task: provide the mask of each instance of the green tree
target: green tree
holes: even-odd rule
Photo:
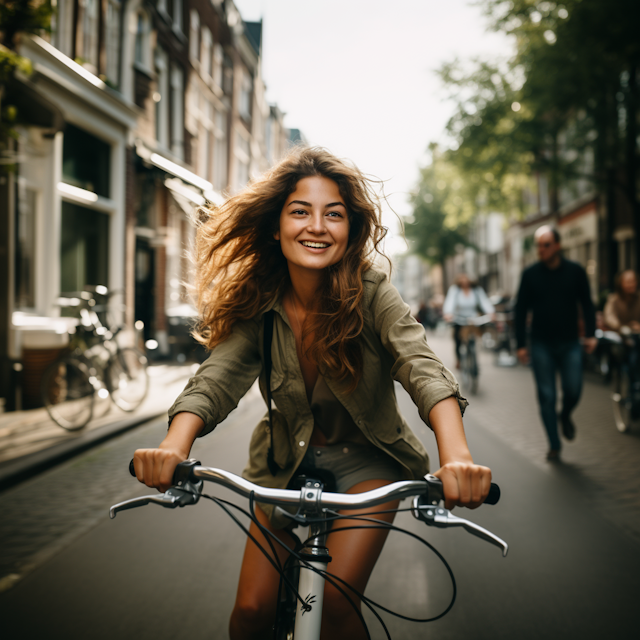
[[[17,54],[16,49],[20,34],[41,34],[51,32],[51,19],[53,12],[51,0],[3,0],[0,4],[0,150],[6,150],[9,138],[16,138],[15,125],[20,123],[20,113],[11,102],[9,95],[5,98],[7,84],[12,80],[17,71],[28,77],[32,71],[31,62],[26,58]]]
[[[609,214],[613,215],[616,209],[630,209],[635,229],[636,255],[640,255],[640,209],[638,203],[638,120],[639,116],[638,81],[640,58],[640,39],[637,34],[640,23],[640,3],[635,0],[604,2],[600,0],[565,0],[561,3],[529,0],[484,0],[485,11],[492,21],[493,28],[515,35],[518,44],[515,64],[519,65],[526,79],[521,90],[521,100],[531,112],[533,120],[547,126],[546,147],[535,160],[546,165],[555,184],[586,177],[607,195]],[[617,262],[616,245],[609,236],[611,279]],[[594,152],[594,167],[585,169],[583,158],[588,149]],[[558,153],[559,133],[566,139],[562,142],[572,153]],[[609,235],[615,226],[610,218]]]
[[[431,264],[442,266],[444,278],[446,259],[455,255],[459,246],[468,245],[468,225],[475,212],[468,194],[464,194],[464,184],[456,167],[440,154],[436,144],[430,144],[431,163],[422,169],[419,182],[411,197],[412,217],[404,220],[405,233],[410,245],[411,252],[417,254]]]

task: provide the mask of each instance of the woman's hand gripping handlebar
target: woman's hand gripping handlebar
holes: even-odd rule
[[[198,502],[202,491],[203,481],[210,481],[225,487],[248,499],[253,494],[256,501],[284,507],[298,507],[300,513],[313,515],[322,511],[336,509],[347,510],[374,506],[395,500],[413,497],[412,514],[430,526],[442,528],[461,526],[470,533],[501,548],[505,557],[508,549],[507,543],[485,529],[465,519],[455,516],[441,505],[444,496],[442,482],[430,473],[422,479],[396,482],[373,490],[357,494],[330,493],[315,489],[311,491],[307,484],[299,490],[265,488],[250,482],[239,476],[220,469],[200,466],[200,462],[192,459],[179,464],[174,474],[172,487],[166,493],[134,498],[112,506],[109,517],[114,518],[117,512],[153,503],[169,508],[181,507]],[[485,504],[496,504],[500,497],[500,488],[492,482]],[[135,477],[132,460],[128,468]]]

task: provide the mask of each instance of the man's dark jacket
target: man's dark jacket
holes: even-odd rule
[[[595,310],[591,297],[587,275],[583,267],[576,263],[562,258],[559,268],[549,269],[544,263],[539,262],[527,268],[523,273],[517,299],[515,321],[517,348],[526,347],[526,322],[528,310],[532,310],[531,340],[554,344],[578,340],[578,304],[581,307],[585,330],[585,337],[593,337],[595,332]]]

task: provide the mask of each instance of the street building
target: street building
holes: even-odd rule
[[[261,68],[262,23],[244,21],[232,0],[56,0],[51,35],[21,35],[16,50],[32,62],[32,76],[17,74],[2,101],[17,106],[23,118],[11,150],[15,170],[6,174],[0,187],[1,217],[0,249],[6,258],[8,282],[0,292],[4,317],[0,325],[0,411],[38,405],[41,372],[67,346],[76,318],[67,318],[57,305],[60,294],[102,285],[109,288],[114,323],[124,326],[122,340],[148,346],[151,357],[170,358],[176,338],[173,328],[194,313],[188,291],[190,267],[188,252],[194,240],[197,208],[208,203],[218,205],[279,159],[291,142],[282,109],[267,102]]]

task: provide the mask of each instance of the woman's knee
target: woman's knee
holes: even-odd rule
[[[240,638],[262,637],[272,628],[275,612],[271,604],[252,597],[239,597],[236,601],[234,608],[231,615],[230,626],[230,635],[232,639]]]
[[[343,628],[347,621],[353,618],[358,618],[358,614],[355,609],[360,610],[360,601],[346,586],[344,590],[353,604],[351,604],[345,595],[332,586],[327,584],[325,588],[323,604],[323,624],[328,624],[330,628]]]

